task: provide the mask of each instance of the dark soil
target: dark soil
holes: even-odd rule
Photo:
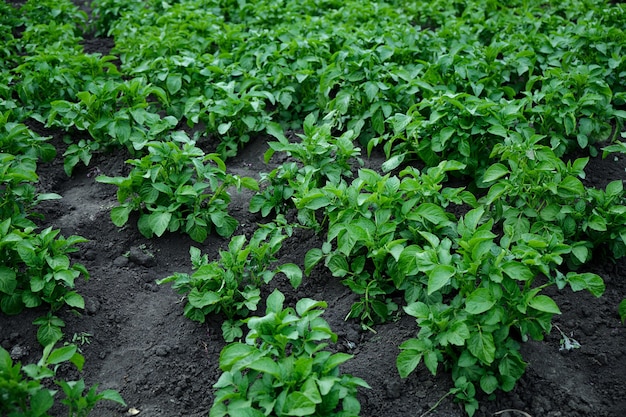
[[[127,172],[124,161],[130,157],[123,152],[95,155],[88,169],[78,167],[72,178],[67,178],[63,171],[62,156],[64,145],[59,132],[46,131],[34,126],[42,134],[54,136],[53,142],[59,147],[58,157],[51,163],[39,166],[41,192],[56,192],[64,198],[39,206],[46,219],[42,225],[61,229],[64,236],[77,234],[91,240],[81,246],[74,260],[86,265],[92,277],[78,284],[78,291],[86,298],[86,311],[79,317],[67,310],[58,313],[67,324],[64,331],[70,341],[73,335],[90,334],[81,348],[86,360],[82,375],[88,384],[118,390],[127,403],[127,408],[104,402],[93,411],[92,416],[123,416],[131,408],[139,410],[142,417],[207,416],[213,400],[213,385],[219,377],[218,358],[224,344],[221,333],[221,317],[209,317],[207,324],[201,325],[183,317],[181,298],[168,286],[158,286],[155,281],[176,272],[188,272],[191,268],[188,251],[191,244],[213,257],[228,244],[227,240],[212,236],[200,245],[183,235],[170,234],[158,239],[146,240],[137,230],[135,221],[120,229],[112,224],[108,211],[116,204],[115,187],[95,182],[95,174],[121,175]],[[477,416],[614,417],[626,415],[626,328],[620,322],[616,307],[626,295],[626,261],[611,262],[599,259],[588,269],[603,277],[607,287],[605,295],[598,300],[586,293],[572,293],[569,289],[552,295],[564,313],[553,320],[560,329],[580,342],[582,348],[566,352],[559,351],[560,334],[554,329],[545,341],[524,343],[523,356],[530,366],[512,393],[498,393],[492,400],[483,395]],[[362,330],[356,321],[343,321],[356,297],[323,268],[317,268],[296,292],[279,276],[270,284],[284,292],[290,305],[303,296],[326,301],[329,306],[324,316],[339,337],[339,342],[331,348],[353,354],[354,358],[342,367],[342,371],[365,379],[373,389],[359,391],[363,417],[414,417],[423,415],[445,395],[452,386],[451,377],[443,371],[434,378],[422,364],[408,379],[400,379],[395,366],[399,343],[415,335],[418,328],[413,318],[404,316],[391,323],[374,327],[376,333]],[[32,320],[41,315],[43,311],[29,311],[14,317],[0,316],[0,344],[23,363],[37,362],[41,354]],[[228,165],[232,173],[258,177],[259,172],[269,172],[273,166],[264,164],[262,156],[267,146],[263,138],[258,138],[247,145]],[[603,187],[612,179],[626,179],[626,157],[593,159],[587,169],[587,185]],[[320,237],[305,231],[298,231],[284,243],[279,263],[292,262],[302,265],[306,251],[321,244]],[[232,195],[231,213],[241,222],[236,234],[250,233],[262,219],[248,211],[249,193]],[[464,416],[462,408],[448,397],[428,416]],[[110,39],[90,39],[85,41],[86,50],[108,54],[111,47]],[[381,165],[379,158],[366,162],[373,167]],[[71,377],[77,376],[70,370],[60,369]]]

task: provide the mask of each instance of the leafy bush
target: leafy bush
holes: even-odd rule
[[[228,191],[229,187],[259,189],[256,181],[250,178],[243,178],[227,173],[225,163],[215,154],[205,155],[184,132],[172,134],[172,141],[152,141],[147,144],[149,155],[142,158],[127,161],[133,168],[128,177],[114,177],[100,176],[95,179],[103,183],[113,184],[118,187],[117,197],[120,205],[112,209],[111,216],[114,224],[120,227],[127,223],[130,213],[139,210],[138,228],[145,237],[162,236],[166,231],[175,232],[181,229],[197,242],[203,242],[213,229],[222,236],[229,237],[237,227],[237,222],[227,211],[230,198]]]
[[[178,273],[158,281],[159,285],[171,281],[175,290],[186,296],[188,301],[184,307],[184,315],[193,320],[203,323],[208,314],[224,313],[228,319],[222,325],[224,338],[228,343],[243,335],[241,328],[242,322],[236,318],[246,318],[251,311],[256,311],[260,299],[260,287],[270,282],[277,273],[285,273],[294,288],[299,287],[302,277],[302,271],[294,264],[284,264],[272,270],[270,267],[277,259],[276,255],[282,246],[282,241],[286,238],[285,229],[291,236],[291,228],[270,223],[256,230],[248,243],[244,235],[235,236],[229,241],[228,251],[220,251],[218,260],[209,262],[206,254],[202,256],[199,249],[192,247],[190,251],[194,274]]]
[[[69,417],[86,417],[97,403],[104,400],[112,401],[122,405],[126,405],[119,393],[113,390],[105,390],[97,393],[97,385],[90,388],[86,393],[85,380],[69,381],[59,378],[56,374],[57,368],[64,363],[71,362],[80,372],[85,361],[84,357],[78,353],[76,345],[69,345],[55,349],[53,344],[46,345],[41,359],[35,364],[22,365],[18,363],[14,364],[9,353],[0,346],[0,413],[9,417],[27,416],[40,417],[50,417],[48,413],[55,403],[57,391],[49,388],[48,380],[53,380],[66,396],[60,401],[65,407]]]
[[[321,342],[329,339],[336,343],[337,337],[331,330],[327,322],[320,317],[327,303],[304,298],[297,302],[296,308],[283,308],[284,296],[276,289],[267,299],[266,316],[252,317],[245,321],[250,329],[245,343],[233,343],[226,346],[220,354],[220,364],[223,374],[214,386],[217,390],[214,404],[209,415],[213,417],[245,415],[259,417],[269,415],[281,416],[356,417],[360,412],[360,405],[356,397],[357,386],[369,388],[366,382],[354,376],[340,374],[339,365],[350,359],[351,355],[340,353],[333,354],[325,349],[328,344]]]

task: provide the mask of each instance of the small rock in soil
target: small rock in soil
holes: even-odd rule
[[[114,265],[118,267],[123,267],[128,265],[129,261],[129,259],[125,256],[118,256],[113,262]]]
[[[90,297],[89,298],[85,298],[85,309],[88,315],[95,315],[98,311],[100,307],[100,303],[97,299]]]
[[[170,347],[166,345],[160,345],[155,347],[155,351],[154,352],[157,356],[164,357],[168,355],[170,351]]]
[[[402,384],[398,381],[389,381],[386,385],[385,389],[386,389],[387,398],[390,399],[396,399],[401,397],[402,393]]]
[[[29,352],[29,351],[28,347],[19,345],[16,345],[11,349],[10,354],[11,358],[15,361],[23,358],[27,356]]]
[[[156,265],[156,261],[155,256],[151,254],[146,252],[140,248],[135,246],[130,248],[129,255],[129,260],[134,263],[146,267],[152,267]]]

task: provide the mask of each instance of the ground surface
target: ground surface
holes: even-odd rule
[[[130,155],[120,153],[95,155],[89,168],[78,167],[71,179],[63,173],[62,157],[40,167],[41,192],[57,192],[64,198],[39,206],[46,219],[42,225],[61,229],[64,235],[78,234],[87,238],[74,260],[83,263],[92,274],[89,281],[79,283],[78,290],[86,298],[86,312],[80,317],[64,310],[59,314],[66,322],[65,334],[69,340],[74,335],[89,334],[81,348],[87,360],[83,375],[88,383],[119,390],[129,407],[102,404],[91,414],[96,417],[126,415],[129,408],[139,410],[142,417],[207,416],[213,400],[212,386],[219,376],[218,357],[224,345],[220,331],[221,317],[209,318],[208,324],[200,325],[183,317],[180,297],[167,286],[158,286],[155,281],[176,272],[188,272],[191,268],[188,251],[192,243],[213,258],[228,240],[212,237],[200,245],[181,235],[171,234],[151,241],[141,236],[132,220],[122,230],[113,225],[109,217],[109,209],[116,204],[115,187],[98,183],[94,178],[99,173],[111,176],[127,174],[124,162]],[[605,295],[598,300],[585,293],[551,294],[563,311],[553,322],[580,343],[582,348],[568,352],[559,352],[560,334],[555,330],[542,342],[525,343],[522,353],[529,366],[513,392],[496,394],[495,399],[480,398],[481,407],[477,415],[569,417],[626,415],[626,327],[619,322],[617,305],[626,295],[626,260],[615,263],[598,259],[589,269],[604,278],[607,288]],[[303,296],[326,301],[329,306],[324,316],[340,339],[333,349],[351,353],[355,356],[341,370],[365,379],[373,389],[360,391],[363,417],[403,417],[423,415],[445,395],[451,386],[451,378],[444,371],[434,378],[422,365],[409,378],[401,380],[394,365],[399,343],[415,335],[417,327],[413,318],[404,316],[395,322],[375,327],[376,332],[362,331],[357,322],[344,321],[355,296],[322,268],[317,268],[296,292],[278,277],[264,292],[265,296],[276,286],[284,292],[290,305]],[[30,324],[42,311],[30,311],[15,317],[0,316],[0,344],[25,364],[36,361],[42,351],[35,338],[36,327]],[[233,173],[258,177],[259,172],[268,172],[274,167],[264,163],[262,156],[267,146],[263,138],[256,138],[227,164]],[[626,159],[593,159],[587,170],[587,184],[603,188],[612,179],[626,179]],[[307,250],[322,243],[312,232],[297,231],[284,243],[279,263],[294,262],[301,265]],[[250,233],[262,218],[248,211],[249,194],[233,195],[231,213],[241,222],[236,234]],[[462,408],[447,397],[429,416],[463,416]],[[61,132],[50,131],[34,124],[33,129],[42,135],[51,136],[60,156],[64,150]],[[86,39],[85,46],[88,51],[109,52],[112,40]],[[365,163],[373,168],[380,166],[381,160],[375,158]]]

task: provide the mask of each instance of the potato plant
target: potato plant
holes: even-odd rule
[[[209,262],[207,254],[202,255],[200,250],[194,247],[190,249],[191,260],[194,272],[191,274],[177,273],[156,282],[160,284],[171,283],[174,290],[188,298],[184,308],[184,315],[192,320],[204,323],[208,315],[222,313],[227,317],[222,326],[224,339],[229,343],[243,335],[241,319],[245,319],[252,311],[256,311],[260,300],[261,286],[268,284],[278,272],[285,274],[295,289],[301,284],[302,273],[298,265],[287,263],[273,268],[272,264],[277,261],[277,253],[282,248],[282,243],[291,233],[291,227],[273,223],[269,223],[258,228],[248,242],[245,235],[234,236],[230,240],[227,251],[220,251],[218,260]]]
[[[214,386],[217,390],[215,402],[209,413],[210,417],[234,416],[328,416],[357,417],[360,412],[360,404],[355,395],[358,387],[369,388],[368,384],[360,378],[340,373],[339,366],[353,356],[343,353],[332,353],[324,348],[328,345],[323,341],[330,340],[336,342],[337,338],[321,315],[327,303],[304,298],[298,301],[294,309],[290,307],[284,308],[284,296],[276,289],[267,299],[266,316],[254,316],[245,320],[249,330],[244,343],[238,342],[227,345],[220,354],[220,368],[224,372]]]
[[[139,210],[138,228],[145,237],[161,236],[167,231],[171,232],[182,231],[198,242],[203,242],[212,230],[225,237],[231,236],[238,224],[236,220],[228,214],[228,205],[230,201],[229,188],[234,187],[239,190],[243,187],[251,189],[259,189],[256,181],[251,178],[243,178],[227,173],[225,163],[215,154],[206,154],[183,132],[175,132],[170,141],[152,141],[147,144],[149,154],[142,158],[127,161],[133,168],[127,177],[118,177],[98,176],[97,181],[118,186],[117,197],[120,205],[112,209],[111,216],[113,223],[120,228],[127,223],[131,212]]]

